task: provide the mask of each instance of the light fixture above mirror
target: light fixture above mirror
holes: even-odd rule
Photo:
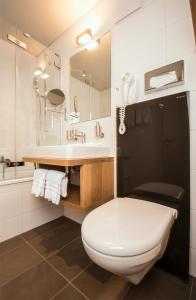
[[[91,42],[86,45],[85,44],[85,49],[90,50],[92,50],[98,47],[100,42],[99,40],[95,40]]]
[[[83,46],[89,43],[92,39],[92,33],[90,29],[86,29],[86,30],[79,34],[76,38],[76,42],[78,45],[82,45]]]

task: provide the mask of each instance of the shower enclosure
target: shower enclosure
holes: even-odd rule
[[[27,34],[9,24],[4,20],[0,18],[0,82],[1,86],[0,105],[0,181],[20,178],[31,177],[33,173],[33,168],[31,164],[24,164],[22,159],[24,155],[32,154],[33,148],[40,145],[52,145],[61,143],[61,133],[64,114],[58,112],[64,112],[65,108],[63,104],[59,110],[54,106],[48,104],[47,94],[51,89],[60,88],[60,77],[61,61],[60,56],[48,48],[36,41]],[[38,78],[40,91],[42,88],[42,98],[38,94],[35,88],[35,78]],[[38,67],[42,70],[45,75],[39,78],[36,74]]]

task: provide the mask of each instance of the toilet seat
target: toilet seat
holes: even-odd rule
[[[109,266],[111,263],[112,268],[114,268],[114,266],[119,264],[121,268],[123,268],[124,273],[126,273],[126,269],[127,269],[127,273],[129,273],[130,265],[132,270],[136,267],[140,266],[144,266],[145,264],[149,264],[149,262],[153,262],[156,257],[160,254],[160,250],[162,245],[160,244],[153,249],[149,251],[139,255],[133,256],[123,256],[125,257],[119,256],[113,256],[105,254],[102,253],[92,248],[83,240],[84,248],[85,246],[86,251],[95,257],[96,255],[97,263],[97,264],[101,265],[101,264]],[[110,268],[111,267],[107,268],[110,269]]]
[[[116,198],[97,208],[90,213],[85,219],[82,225],[82,237],[84,244],[92,250],[103,255],[117,257],[132,257],[144,255],[146,257],[147,253],[153,253],[156,257],[155,250],[160,251],[160,248],[165,235],[171,227],[177,215],[177,210],[158,204],[131,198]]]

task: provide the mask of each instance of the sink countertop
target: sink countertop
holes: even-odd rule
[[[114,159],[115,158],[111,156],[89,157],[77,157],[63,158],[47,157],[29,156],[27,157],[23,157],[24,162],[30,162],[34,163],[51,165],[62,166],[75,166],[93,163],[104,162],[109,161],[113,161]]]

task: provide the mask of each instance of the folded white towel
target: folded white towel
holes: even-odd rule
[[[172,72],[167,72],[151,78],[150,81],[150,87],[153,88],[159,88],[169,84],[169,83],[173,83],[177,81],[178,80],[177,76],[176,71],[170,71]]]
[[[60,201],[60,197],[62,193],[63,195],[61,196],[66,197],[67,193],[67,177],[65,177],[65,173],[58,171],[53,170],[49,170],[47,174],[46,179],[45,192],[44,197],[53,203],[58,205]]]
[[[39,169],[39,168],[35,170],[34,173],[33,179],[32,192],[36,197],[42,197],[44,196],[45,184],[47,174],[48,170],[44,169]]]

